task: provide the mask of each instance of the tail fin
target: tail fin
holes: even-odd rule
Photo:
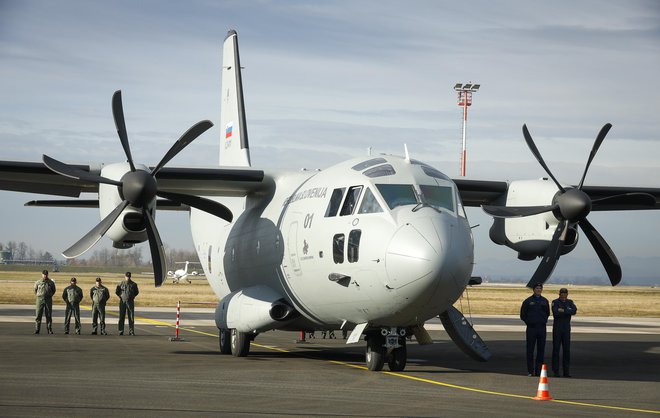
[[[220,165],[233,166],[250,166],[250,159],[243,93],[237,34],[235,30],[230,30],[225,39],[223,49],[221,118],[221,130]]]

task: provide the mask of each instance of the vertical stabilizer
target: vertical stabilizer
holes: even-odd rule
[[[221,114],[220,166],[250,166],[250,159],[243,93],[237,35],[236,30],[229,30],[224,42],[223,51]]]

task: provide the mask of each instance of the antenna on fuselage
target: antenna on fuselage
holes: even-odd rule
[[[407,144],[404,144],[405,161],[408,163],[410,163],[410,158],[407,146]]]

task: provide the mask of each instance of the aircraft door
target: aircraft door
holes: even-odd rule
[[[289,263],[290,271],[296,276],[301,276],[302,274],[298,252],[298,241],[297,237],[298,233],[298,221],[294,221],[290,224],[287,239],[287,251],[289,258]]]

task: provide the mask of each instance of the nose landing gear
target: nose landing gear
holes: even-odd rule
[[[382,370],[386,360],[391,371],[403,371],[406,365],[407,359],[406,338],[405,340],[406,331],[402,328],[390,327],[392,328],[382,328],[380,333],[371,333],[367,334],[366,339],[367,343],[365,357],[367,368],[371,371],[378,371]]]

